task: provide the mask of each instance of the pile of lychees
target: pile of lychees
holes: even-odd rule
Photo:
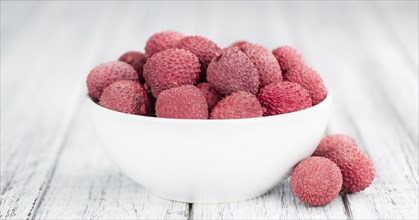
[[[96,67],[88,74],[87,85],[90,97],[104,107],[116,111],[132,114],[165,118],[192,119],[229,119],[250,118],[283,114],[306,109],[323,101],[327,94],[326,89],[319,74],[305,64],[300,54],[294,48],[287,46],[278,47],[271,52],[261,45],[240,41],[222,49],[209,39],[199,36],[186,36],[177,32],[167,31],[154,34],[147,41],[144,54],[140,52],[127,52],[116,61],[107,62]],[[374,171],[371,160],[358,147],[353,138],[343,135],[330,135],[323,139],[312,157],[303,160],[295,168],[291,176],[291,187],[296,197],[306,204],[317,206],[327,204],[337,197],[340,192],[360,192],[370,185],[374,178]]]
[[[291,188],[296,197],[306,204],[315,206],[324,205],[330,202],[338,196],[341,191],[347,193],[352,193],[361,191],[368,187],[372,182],[374,178],[374,169],[371,161],[366,154],[359,149],[355,140],[347,135],[339,134],[329,135],[323,138],[312,156],[301,161],[294,169],[291,175]]]
[[[89,95],[103,107],[125,113],[166,118],[191,119],[228,119],[249,118],[283,114],[308,108],[321,102],[326,97],[326,90],[320,75],[305,64],[301,56],[295,49],[288,46],[279,47],[271,51],[261,45],[240,41],[222,50],[217,44],[206,38],[198,36],[186,36],[177,32],[167,31],[154,34],[146,41],[145,54],[138,52],[128,52],[122,55],[118,61],[107,62],[96,67],[91,71],[87,79]]]

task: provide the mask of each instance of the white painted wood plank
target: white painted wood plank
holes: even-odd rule
[[[86,98],[83,103],[79,108],[77,120],[65,144],[63,152],[56,168],[55,174],[49,185],[49,189],[42,203],[36,216],[37,219],[187,219],[189,212],[187,203],[175,202],[158,197],[150,193],[139,185],[124,175],[113,165],[111,161],[103,152],[90,125],[86,104],[85,102],[91,101]]]
[[[55,13],[44,8],[40,16],[33,20],[32,25],[15,37],[19,39],[6,55],[2,57],[2,103],[1,108],[2,118],[1,122],[2,130],[2,158],[1,165],[2,186],[0,219],[22,219],[32,217],[47,189],[48,182],[54,171],[54,166],[57,161],[74,113],[75,107],[81,93],[81,89],[69,90],[71,84],[63,84],[63,80],[74,79],[74,75],[66,71],[51,58],[62,53],[58,48],[68,39],[69,31],[58,27],[53,31],[49,32],[49,36],[45,38],[45,29],[57,22],[49,17]],[[19,13],[20,8],[8,2],[5,10],[11,10],[15,13]],[[86,65],[82,60],[79,65]],[[5,20],[14,18],[8,16]],[[51,59],[44,59],[46,55]],[[8,43],[7,37],[4,44]]]
[[[419,56],[418,51],[419,44],[417,36],[418,36],[419,16],[419,1],[382,1],[384,2],[375,2],[373,11],[377,18],[379,18],[384,29],[388,29],[387,33],[389,36],[400,49],[400,53],[402,53],[403,57],[409,64],[408,64],[417,75],[418,73],[418,64]]]
[[[412,136],[417,132],[418,110],[417,105],[418,95],[417,78],[411,71],[400,52],[396,42],[389,38],[385,30],[378,24],[379,20],[370,14],[370,4],[361,4],[345,3],[345,6],[328,4],[329,10],[325,11],[315,7],[309,7],[299,8],[298,13],[299,17],[305,17],[301,21],[301,34],[310,37],[304,38],[305,49],[308,53],[317,55],[307,57],[314,66],[324,77],[329,88],[334,94],[334,109],[329,127],[329,131],[333,133],[347,133],[353,135],[374,162],[376,173],[376,178],[371,187],[362,192],[348,195],[343,197],[351,218],[360,219],[396,219],[403,218],[418,219],[418,154],[417,137]],[[319,22],[324,24],[319,28]],[[334,18],[334,22],[329,22]]]
[[[59,207],[67,207],[73,197],[73,191],[69,192],[68,197],[55,209],[50,206],[40,206],[46,195],[50,202],[65,194],[69,180],[64,178],[66,170],[56,168],[57,163],[68,156],[62,154],[66,142],[77,138],[80,133],[69,132],[70,127],[76,132],[79,128],[72,126],[71,122],[80,109],[80,98],[86,97],[85,78],[90,69],[102,62],[116,59],[121,54],[115,54],[114,50],[120,49],[118,42],[124,42],[124,36],[118,31],[120,24],[130,19],[135,10],[130,10],[131,14],[122,13],[131,6],[127,3],[123,6],[100,2],[83,4],[52,2],[42,7],[42,16],[30,22],[32,28],[16,36],[19,44],[7,51],[7,57],[2,57],[2,63],[6,64],[2,71],[2,99],[8,105],[2,105],[2,119],[2,127],[7,127],[8,131],[2,133],[2,170],[2,184],[1,209],[0,218],[9,219],[38,218],[38,212],[42,218],[54,218],[83,216],[91,218],[104,218],[124,216],[128,218],[187,218],[188,205],[183,203],[175,203],[155,197],[120,174],[115,172],[115,168],[107,164],[111,173],[104,182],[99,175],[97,179],[86,179],[76,173],[75,184],[82,194],[86,192],[90,195],[86,200],[87,207],[79,212],[64,212],[65,215],[56,214],[62,211]],[[105,197],[106,193],[111,196],[122,196],[120,209],[102,209],[108,200],[112,206],[115,197]],[[15,65],[24,58],[32,61],[27,55],[38,54],[36,58],[26,66]],[[116,191],[108,188],[108,182],[113,180],[123,188]],[[140,25],[148,20],[140,16],[140,22],[133,20],[131,26]],[[30,112],[26,114],[24,104],[34,104]],[[28,94],[35,94],[31,99],[33,103],[24,101]],[[25,79],[21,90],[17,91],[15,86]],[[109,170],[93,170],[91,174],[100,174]],[[112,16],[111,11],[117,14],[124,15],[117,19]],[[63,188],[54,188],[56,183],[64,183]],[[75,18],[66,14],[76,10]],[[51,182],[52,176],[58,176],[58,181]],[[45,32],[46,27],[56,27],[51,31]],[[20,7],[6,9],[18,12]],[[81,178],[85,180],[82,185],[77,185]],[[71,164],[77,157],[71,157],[73,161],[63,160]],[[86,153],[86,162],[89,162],[89,153]],[[81,205],[76,201],[74,210]],[[13,135],[13,130],[23,132]],[[44,39],[47,32],[50,38]],[[36,123],[44,124],[45,129]],[[53,54],[60,59],[53,59]],[[31,64],[34,69],[27,69]],[[35,41],[37,45],[30,45]],[[29,115],[22,118],[22,114]],[[51,131],[58,130],[57,134]],[[33,38],[28,38],[28,33]]]
[[[253,199],[245,201],[233,203],[213,204],[194,204],[193,209],[191,214],[194,219],[348,219],[344,211],[343,203],[340,197],[336,199],[331,203],[325,206],[319,207],[311,207],[303,204],[294,197],[291,191],[288,180],[287,180],[263,196]]]
[[[114,46],[116,33],[119,25],[111,16],[111,11],[121,14],[124,8],[101,2],[83,4],[81,11],[79,4],[56,2],[50,2],[43,5],[40,17],[32,17],[31,24],[27,30],[9,38],[5,38],[5,43],[14,42],[14,46],[7,49],[7,56],[2,56],[2,101],[1,110],[2,118],[1,123],[2,129],[2,167],[1,171],[2,187],[0,219],[15,219],[34,218],[48,191],[53,189],[49,186],[54,175],[61,177],[66,175],[56,171],[56,165],[65,155],[61,155],[65,142],[69,141],[68,132],[72,124],[73,119],[80,107],[80,99],[86,97],[85,78],[90,69],[104,60],[110,52],[107,47]],[[135,206],[128,217],[137,217],[154,218],[150,207],[155,206],[161,217],[178,218],[188,212],[188,206],[182,203],[178,206],[165,200],[152,198],[141,187],[135,188],[133,183],[125,180],[127,193],[138,192],[132,196],[139,196],[138,200],[145,201],[138,209],[143,213],[136,213]],[[95,217],[96,212],[95,205],[100,208],[100,202],[95,197],[100,198],[106,185],[105,183],[96,196],[94,189],[90,191],[92,197],[90,209],[86,209],[86,216]],[[18,14],[21,6],[10,3],[5,6],[7,11],[12,11]],[[131,197],[126,197],[122,212],[132,205]],[[99,175],[99,180],[86,183],[87,187],[98,185],[101,181]],[[114,212],[105,214],[104,218],[112,214],[116,217],[121,213]],[[4,19],[14,19],[14,13]],[[117,181],[120,179],[118,174],[112,177]],[[125,21],[130,18],[126,16],[118,21]],[[81,193],[90,189],[81,187]],[[167,203],[167,209],[160,205]],[[80,213],[70,213],[69,216],[76,215]],[[47,216],[42,209],[42,215]],[[101,174],[99,169],[95,173]],[[59,190],[66,190],[65,186]],[[24,60],[26,65],[21,65]],[[70,193],[68,199],[72,198]]]

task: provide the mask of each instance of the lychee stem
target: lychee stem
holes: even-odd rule
[[[218,59],[222,56],[221,55],[219,52],[215,52],[214,55],[214,59]]]

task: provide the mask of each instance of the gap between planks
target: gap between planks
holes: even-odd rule
[[[82,98],[84,98],[84,90],[80,90],[78,98],[71,114],[65,124],[63,137],[61,141],[59,143],[59,149],[55,158],[53,162],[51,171],[48,174],[46,179],[42,185],[41,184],[40,193],[35,199],[32,207],[29,212],[27,216],[28,216],[27,219],[36,219],[36,216],[45,196],[49,189],[49,186],[54,175],[57,167],[57,165],[61,157],[63,150],[66,145],[71,128],[73,128],[75,124],[77,113],[76,109],[79,107],[82,102]]]

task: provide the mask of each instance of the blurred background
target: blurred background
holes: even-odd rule
[[[53,76],[77,87],[81,85],[73,79],[82,80],[91,68],[100,63],[116,59],[127,50],[137,50],[142,51],[149,36],[156,32],[167,30],[174,30],[187,34],[204,36],[224,47],[238,40],[245,40],[264,45],[270,49],[287,44],[297,48],[301,52],[308,63],[324,75],[326,82],[330,81],[329,74],[344,76],[348,66],[360,65],[364,74],[371,74],[368,65],[374,65],[377,72],[385,64],[398,60],[402,61],[391,66],[392,70],[383,67],[393,74],[400,71],[410,71],[413,75],[417,75],[418,47],[417,36],[418,17],[417,1],[399,2],[374,2],[325,2],[321,1],[307,2],[197,2],[187,1],[167,2],[163,1],[155,2],[150,1],[142,2],[130,1],[118,2],[108,1],[104,2],[92,1],[83,2],[55,1],[30,2],[25,1],[2,1],[1,22],[2,99],[7,100],[11,92],[5,84],[22,83],[22,78],[29,79],[36,76],[36,68],[49,66],[47,71],[54,72]]]
[[[333,109],[328,131],[351,134],[359,141],[362,149],[373,159],[377,172],[376,187],[371,187],[369,193],[349,197],[343,200],[351,203],[340,210],[352,210],[343,214],[352,217],[393,218],[401,216],[417,218],[418,170],[418,1],[283,1],[279,2],[269,1],[216,2],[170,1],[1,1],[1,211],[4,217],[77,218],[98,217],[82,211],[92,198],[106,197],[115,202],[115,194],[122,193],[118,204],[130,211],[130,205],[123,204],[142,198],[137,194],[142,190],[119,174],[97,147],[88,124],[88,117],[84,109],[87,91],[85,81],[90,70],[101,63],[116,59],[126,51],[135,50],[143,52],[146,41],[153,33],[168,30],[174,30],[189,35],[200,35],[211,39],[222,48],[238,40],[243,40],[264,45],[271,50],[282,45],[289,45],[298,49],[307,63],[321,74],[328,88],[334,94]],[[114,206],[104,217],[118,216],[118,206]],[[103,195],[96,187],[112,187],[105,190],[109,194]],[[291,195],[288,188],[282,189],[286,196]],[[128,186],[126,191],[114,188]],[[320,208],[318,213],[329,212]],[[105,181],[116,181],[113,185]],[[60,212],[50,211],[59,208]]]
[[[287,44],[299,49],[308,62],[321,72],[331,72],[339,62],[347,60],[348,56],[353,58],[371,54],[370,58],[358,61],[367,63],[393,61],[392,56],[400,56],[407,62],[402,64],[413,70],[417,68],[418,52],[417,31],[418,19],[416,1],[404,2],[374,2],[325,2],[321,1],[307,2],[202,2],[184,1],[168,2],[164,1],[154,2],[150,1],[140,2],[132,1],[116,2],[108,1],[104,2],[90,1],[85,2],[57,1],[32,2],[24,1],[2,1],[1,42],[2,62],[7,71],[20,72],[31,76],[30,69],[48,63],[51,68],[61,66],[60,71],[56,71],[56,75],[65,78],[75,74],[83,76],[96,64],[115,59],[128,50],[144,51],[145,44],[149,36],[156,32],[167,30],[174,30],[187,34],[204,36],[224,47],[238,40],[245,40],[264,45],[270,49]],[[11,82],[6,71],[2,71],[4,80]],[[80,69],[86,61],[90,63],[89,68]],[[324,54],[336,60],[331,60],[326,57],[319,57]],[[18,62],[26,65],[11,65]],[[350,66],[355,63],[347,62]]]

